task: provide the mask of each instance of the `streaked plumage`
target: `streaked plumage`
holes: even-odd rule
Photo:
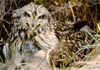
[[[42,50],[44,50],[47,55],[49,55],[46,53],[49,53],[49,50],[54,49],[57,47],[59,42],[53,30],[53,20],[50,14],[46,8],[40,5],[36,5],[33,3],[31,3],[21,8],[14,11],[13,16],[13,25],[11,29],[12,29],[11,32],[11,37],[9,39],[9,44],[11,53],[9,54],[12,56],[8,56],[11,58],[13,64],[14,63],[20,63],[24,61],[25,62],[31,62],[34,57],[34,55],[37,51]],[[48,57],[47,58],[48,60]]]
[[[54,62],[55,66],[59,67],[61,66],[61,62],[62,64],[65,60],[65,66],[68,66],[74,62],[81,60],[89,54],[91,50],[90,48],[82,47],[90,44],[93,44],[93,40],[94,41],[92,37],[86,32],[86,30],[90,32],[91,33],[89,29],[85,27],[83,27],[87,25],[84,25],[84,26],[78,29],[77,25],[75,24],[77,23],[72,24],[62,23],[57,23],[58,26],[57,27],[55,30],[56,35],[57,37],[60,41],[60,45],[58,50],[60,51],[58,52],[59,51],[54,51],[53,53],[53,50],[50,54],[50,60],[52,65]],[[77,27],[76,31],[74,28],[76,28]],[[55,58],[56,57],[58,58]]]

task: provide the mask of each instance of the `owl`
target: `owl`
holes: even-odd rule
[[[8,59],[10,59],[12,63],[16,64],[19,63],[28,62],[32,62],[33,57],[34,59],[34,54],[40,50],[44,50],[47,53],[49,53],[49,50],[54,49],[58,46],[59,42],[56,36],[55,37],[54,29],[53,31],[54,25],[53,27],[54,22],[52,17],[46,8],[41,5],[36,5],[33,3],[31,3],[21,8],[14,11],[13,14],[13,25],[11,29],[10,37],[8,41],[10,50],[9,49],[9,54]],[[48,60],[48,55],[47,58]]]

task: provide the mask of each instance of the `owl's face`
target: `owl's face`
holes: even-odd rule
[[[13,24],[14,22],[14,26],[18,25],[22,26],[21,27],[17,29],[25,29],[22,27],[28,28],[28,25],[31,25],[32,27],[32,23],[34,20],[32,14],[34,13],[35,9],[35,8],[34,4],[31,4],[27,5],[19,9],[15,10],[12,17],[13,17],[13,22],[14,20]]]
[[[46,31],[50,31],[52,29],[51,24],[52,22],[51,17],[47,9],[44,7],[40,5],[38,6],[39,5],[35,5],[32,3],[30,4],[25,6],[20,9],[15,10],[13,16],[14,20],[13,18],[14,22],[13,20],[14,26],[12,28],[12,34],[15,34],[16,32],[16,36],[18,36],[24,39],[25,37],[29,38],[35,34],[35,35],[39,33],[45,32]]]

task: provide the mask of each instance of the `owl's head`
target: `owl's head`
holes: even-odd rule
[[[22,37],[24,37],[26,35],[24,34],[25,32],[27,37],[28,36],[29,38],[31,34],[32,36],[34,32],[36,34],[47,31],[51,31],[53,27],[52,22],[53,20],[50,14],[46,8],[40,5],[36,5],[33,3],[31,3],[21,8],[14,11],[13,16],[13,23],[14,25],[12,29],[13,31],[11,32],[16,33],[15,31],[20,31],[21,34],[18,34]]]

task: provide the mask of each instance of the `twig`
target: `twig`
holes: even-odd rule
[[[69,2],[69,6],[71,10],[74,22],[75,21],[76,21],[73,9],[72,10],[72,6],[69,0],[68,4]]]
[[[9,34],[8,31],[3,23],[2,24],[4,29],[9,37],[11,36]]]
[[[17,9],[19,8],[15,0],[13,0]]]
[[[100,32],[100,24],[98,23],[97,22],[97,27]]]
[[[1,19],[7,23],[8,24],[12,24],[10,23],[4,19]]]
[[[95,44],[91,45],[86,45],[81,47],[89,48],[98,47],[100,47],[100,44]]]
[[[53,69],[56,70],[56,67],[53,61],[52,60],[53,65]]]

